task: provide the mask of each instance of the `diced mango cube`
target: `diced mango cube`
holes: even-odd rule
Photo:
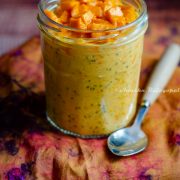
[[[120,16],[122,17],[119,17],[114,25],[117,26],[124,26],[126,24],[126,20],[124,16]]]
[[[94,22],[91,24],[89,24],[91,25],[87,27],[90,29],[95,30],[102,30],[109,29],[113,28],[112,23],[111,25],[108,21],[102,20],[105,22],[97,23],[99,22]]]
[[[123,16],[123,14],[120,7],[115,7],[110,9],[107,11],[107,13],[108,15],[113,16],[119,16],[117,17],[122,16]]]
[[[93,6],[90,8],[94,15],[99,18],[99,17],[103,17],[103,11],[101,7],[97,6]]]
[[[104,5],[104,2],[102,1],[97,1],[96,6],[102,7],[103,9]]]
[[[109,24],[112,25],[109,23],[110,22],[104,19],[99,18],[95,18],[93,21],[93,23],[102,24]]]
[[[113,7],[115,8],[111,8],[106,12],[105,16],[112,24],[116,24],[119,20],[120,19],[118,18],[123,16],[123,14],[120,7]]]
[[[86,4],[90,5],[88,6],[96,6],[97,5],[97,1],[96,0],[92,0]]]
[[[113,7],[113,5],[112,1],[108,0],[105,0],[104,3],[104,7],[103,8],[104,12],[105,12],[111,8]]]
[[[69,13],[67,11],[63,11],[63,12],[60,17],[59,20],[61,23],[67,23],[69,20]]]
[[[87,25],[83,22],[82,18],[71,18],[70,21],[70,26],[75,28],[82,29],[87,29]]]
[[[60,4],[62,8],[62,9],[67,10],[69,10],[74,9],[72,8],[76,6],[79,5],[79,1],[73,0],[65,0],[60,2],[62,3]]]
[[[78,17],[80,13],[79,10],[79,6],[77,6],[73,7],[73,9],[71,11],[71,17]]]
[[[136,11],[134,7],[129,5],[130,6],[122,6],[122,10],[125,18],[126,19],[126,23],[129,23],[133,21],[138,17],[138,13]]]
[[[56,22],[58,22],[58,17],[54,14],[55,13],[49,10],[46,10],[44,11],[46,15],[47,16],[52,20]]]
[[[113,7],[117,6],[122,5],[122,1],[120,0],[105,0],[105,3],[108,4],[108,3],[113,5]]]
[[[55,14],[57,14],[55,15],[59,17],[62,13],[63,11],[61,7],[62,6],[58,6],[54,11]]]
[[[81,10],[79,10],[81,14],[83,14],[87,12],[88,10],[89,12],[89,8],[90,9],[88,5],[83,4],[79,6],[79,9]]]
[[[82,15],[82,19],[86,25],[90,24],[91,23],[94,16],[94,14],[90,11],[86,12],[86,13]]]

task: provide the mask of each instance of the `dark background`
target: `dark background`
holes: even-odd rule
[[[0,0],[0,55],[17,46],[34,35],[34,34],[38,34],[38,30],[36,24],[37,6],[38,0]],[[168,13],[179,10],[180,12],[180,0],[146,0],[148,6],[148,10],[150,18],[150,22],[157,19],[166,18],[168,19]],[[167,23],[167,27],[168,29],[168,25]]]

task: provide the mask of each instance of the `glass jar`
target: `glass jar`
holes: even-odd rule
[[[143,0],[126,0],[125,3],[130,3],[137,8],[139,15],[137,20],[127,25],[113,29],[100,31],[82,30],[64,26],[53,21],[44,14],[44,9],[52,10],[58,6],[58,0],[40,0],[38,20],[41,34],[41,43],[44,62],[47,111],[47,118],[51,124],[64,133],[84,138],[89,138],[105,136],[120,128],[127,126],[131,121],[135,113],[137,101],[137,94],[139,79],[144,34],[147,28],[147,13],[146,6]],[[72,38],[60,36],[59,32],[65,29],[74,32],[84,34],[92,32],[96,33],[109,32],[105,35],[97,38]]]

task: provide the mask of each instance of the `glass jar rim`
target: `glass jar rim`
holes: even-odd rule
[[[53,30],[57,31],[61,31],[57,28],[62,28],[71,31],[87,33],[97,33],[106,32],[121,31],[132,27],[138,24],[146,17],[147,13],[147,8],[146,4],[144,0],[139,0],[142,7],[142,10],[140,14],[136,20],[131,22],[132,23],[127,24],[123,26],[120,26],[115,28],[100,30],[85,30],[77,28],[75,28],[58,23],[49,18],[44,12],[43,8],[42,8],[44,0],[41,0],[38,5],[38,7],[40,15],[38,15],[38,21],[39,21],[45,25],[41,19],[40,16],[41,15],[48,21],[52,24],[56,26],[57,27],[52,27],[46,24],[46,26]],[[50,2],[53,2],[53,0],[50,0]]]

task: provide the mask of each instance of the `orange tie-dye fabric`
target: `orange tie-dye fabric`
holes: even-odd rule
[[[116,157],[109,152],[106,145],[106,139],[97,139],[85,140],[64,135],[51,128],[46,121],[45,114],[45,103],[44,88],[43,65],[41,57],[40,43],[39,37],[34,37],[22,46],[0,58],[0,179],[19,180],[84,180],[122,180],[127,179],[148,180],[152,179],[169,180],[176,180],[180,179],[180,92],[170,92],[162,93],[156,102],[153,104],[148,113],[143,124],[143,129],[149,137],[149,144],[146,150],[139,154],[129,157]],[[155,19],[150,23],[150,27],[146,35],[140,82],[140,88],[143,88],[152,71],[154,66],[159,59],[165,47],[172,41],[180,43],[179,29],[180,27],[177,20],[163,21],[158,21]],[[166,89],[172,90],[180,88],[180,66],[178,66],[173,76]]]

